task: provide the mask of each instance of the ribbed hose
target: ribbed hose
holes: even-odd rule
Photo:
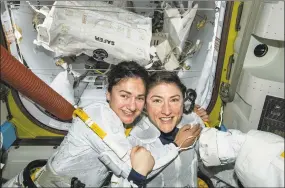
[[[28,69],[15,58],[1,45],[1,63],[0,70],[1,80],[8,84],[15,89],[30,99],[44,108],[50,113],[62,120],[71,120],[74,109],[75,110],[73,106],[60,95],[51,88],[31,71]]]

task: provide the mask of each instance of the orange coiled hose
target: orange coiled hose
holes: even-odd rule
[[[1,63],[0,70],[1,80],[3,81],[30,99],[44,108],[50,113],[62,120],[71,120],[73,112],[75,109],[71,104],[60,95],[51,88],[31,71],[22,64],[14,57],[1,45]]]

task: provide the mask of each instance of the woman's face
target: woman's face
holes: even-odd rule
[[[149,90],[149,92],[147,96],[146,105],[148,116],[149,118],[162,132],[167,133],[171,132],[174,129],[181,119],[183,112],[183,97],[181,92],[179,88],[173,83],[160,83]]]
[[[143,109],[145,103],[145,99],[146,89],[144,83],[141,78],[125,78],[120,81],[112,88],[111,92],[107,92],[107,99],[112,110],[114,111],[124,124],[131,124],[141,113]]]

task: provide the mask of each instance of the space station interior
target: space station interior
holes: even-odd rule
[[[210,120],[206,125],[210,127],[225,127],[229,129],[236,129],[246,133],[252,130],[261,130],[284,136],[284,1],[255,1],[163,1],[135,0],[97,1],[1,1],[1,44],[23,65],[76,108],[82,108],[96,101],[106,101],[107,75],[112,67],[122,61],[136,61],[149,72],[164,71],[175,71],[186,87],[194,90],[197,96],[195,103],[207,110]],[[32,160],[49,158],[52,153],[56,151],[71,125],[70,121],[59,118],[9,84],[1,79],[1,136],[2,154],[1,167],[3,180],[8,180],[16,175]],[[216,186],[228,184],[211,177],[212,184]],[[45,98],[44,90],[40,95]]]

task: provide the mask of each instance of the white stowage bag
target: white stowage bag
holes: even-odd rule
[[[135,61],[142,65],[148,64],[150,57],[149,52],[152,33],[151,22],[151,18],[145,17],[114,6],[103,2],[95,1],[56,1],[46,17],[43,23],[37,26],[38,35],[34,43],[54,52],[57,57],[62,56],[79,55],[83,53],[92,56],[96,59],[100,60],[104,59],[108,63],[113,64],[117,64],[121,61],[126,60],[130,61],[131,60]]]

